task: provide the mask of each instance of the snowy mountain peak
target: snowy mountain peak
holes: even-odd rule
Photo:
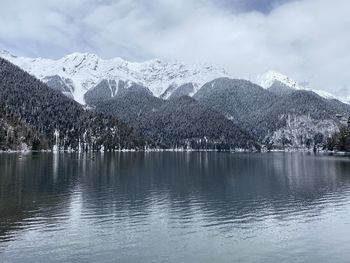
[[[149,88],[155,96],[159,97],[170,87],[174,90],[182,85],[186,83],[192,83],[194,87],[193,94],[204,84],[216,78],[221,77],[228,76],[228,73],[223,69],[218,68],[205,64],[166,63],[158,59],[155,59],[143,62],[129,62],[121,58],[115,58],[106,60],[102,59],[95,54],[87,53],[73,53],[57,60],[38,58],[39,59],[12,56],[7,52],[1,51],[0,56],[15,64],[40,79],[44,81],[53,76],[58,76],[71,87],[73,99],[84,105],[84,94],[104,80],[109,80],[131,82],[139,84]]]
[[[87,91],[95,87],[104,80],[117,82],[122,81],[126,83],[135,83],[147,87],[155,96],[167,99],[179,88],[183,89],[180,93],[191,90],[188,95],[192,96],[205,84],[217,78],[226,77],[233,78],[224,69],[214,67],[208,64],[187,64],[179,62],[165,62],[159,59],[155,59],[143,62],[130,62],[118,57],[111,59],[101,59],[98,55],[90,53],[74,53],[67,55],[62,58],[57,60],[42,58],[36,58],[18,57],[5,50],[0,50],[0,56],[8,60],[46,83],[54,83],[55,87],[71,97],[81,104],[85,104],[84,96]],[[266,89],[270,88],[276,83],[291,89],[298,90],[310,90],[327,99],[337,99],[345,103],[349,103],[349,98],[340,98],[324,91],[316,90],[305,87],[287,76],[276,71],[269,71],[258,77],[254,82]],[[182,87],[191,84],[191,89]]]
[[[69,54],[64,57],[65,58],[69,58],[73,59],[80,58],[98,58],[98,56],[96,54],[84,52],[82,53],[78,52],[74,52],[74,53]]]
[[[285,75],[279,72],[271,70],[262,75],[257,78],[257,84],[261,86],[266,89],[270,88],[273,84],[277,81],[292,89],[302,89],[304,88],[297,83],[297,82]]]
[[[347,104],[350,104],[350,102],[349,98],[344,98],[336,96],[328,92],[321,90],[310,88],[302,85],[297,82],[289,77],[279,72],[271,70],[262,75],[257,77],[256,83],[262,87],[266,89],[268,89],[272,87],[277,81],[277,84],[282,84],[283,86],[293,90],[306,90],[311,91],[326,99],[335,99]],[[276,85],[279,86],[281,85]]]

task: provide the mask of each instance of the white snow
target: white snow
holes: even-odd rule
[[[345,98],[337,96],[325,91],[306,87],[303,86],[294,80],[287,76],[279,72],[271,70],[262,75],[258,76],[254,82],[262,87],[266,89],[268,89],[277,81],[283,84],[291,89],[298,90],[306,90],[311,91],[326,99],[335,99],[340,101],[344,103],[350,104],[350,96],[349,98]]]
[[[344,96],[346,97],[342,97],[342,101],[345,103],[350,104],[350,96]]]
[[[11,54],[8,51],[0,50],[0,56],[15,64],[44,82],[46,77],[57,75],[64,79],[73,89],[72,96],[78,102],[85,105],[84,94],[90,89],[94,87],[104,79],[109,81],[114,80],[118,83],[121,80],[129,84],[136,83],[144,86],[150,89],[153,94],[158,97],[162,95],[170,86],[178,87],[187,83],[192,83],[194,87],[194,91],[189,95],[193,95],[206,83],[220,77],[232,77],[223,68],[216,68],[207,64],[197,64],[169,63],[156,59],[144,62],[129,62],[121,58],[117,58],[105,60],[98,57],[97,55],[88,53],[73,53],[57,60],[41,58],[36,58],[18,57]],[[297,90],[310,90],[327,99],[336,99],[348,104],[350,104],[350,97],[339,97],[325,91],[307,88],[285,75],[276,71],[271,70],[252,81],[266,89],[270,88],[276,80],[291,88]],[[171,92],[164,97],[170,97]],[[172,92],[176,90],[175,87]]]
[[[256,83],[262,87],[266,89],[270,88],[275,82],[276,81],[278,81],[292,89],[298,90],[303,89],[297,82],[289,78],[288,76],[284,75],[283,74],[276,71],[273,71],[271,70],[262,75],[257,77]]]
[[[196,89],[194,93],[198,90],[206,83],[216,78],[221,77],[228,76],[228,74],[224,69],[216,68],[206,64],[196,64],[190,65],[182,63],[169,63],[163,62],[158,59],[148,61],[140,63],[126,61],[121,58],[117,58],[106,60],[99,58],[96,54],[82,53],[74,53],[57,60],[38,58],[30,58],[13,56],[8,51],[0,51],[0,56],[10,61],[41,80],[45,81],[45,77],[57,75],[65,79],[71,79],[74,89],[72,93],[75,100],[84,105],[84,94],[90,89],[94,87],[101,81],[105,79],[118,81],[133,82],[144,86],[150,89],[153,94],[158,97],[171,85],[178,87],[186,83],[192,83]]]

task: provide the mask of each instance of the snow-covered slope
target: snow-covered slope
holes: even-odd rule
[[[347,97],[343,97],[342,101],[348,104],[350,104],[350,96],[345,96]]]
[[[132,63],[120,58],[116,58],[108,60],[101,59],[96,54],[82,53],[74,53],[57,60],[46,59],[42,58],[34,58],[18,57],[13,55],[6,51],[0,51],[0,56],[15,64],[31,74],[45,82],[54,77],[55,83],[67,86],[65,87],[60,87],[61,90],[70,90],[74,99],[84,105],[84,94],[103,80],[111,80],[129,82],[134,82],[149,88],[155,96],[160,97],[170,86],[172,91],[175,91],[177,87],[187,83],[192,83],[194,87],[193,95],[196,92],[206,83],[216,78],[221,77],[228,76],[225,70],[203,64],[193,65],[188,65],[181,63],[166,63],[156,59],[140,63]],[[172,93],[163,95],[166,99]],[[57,81],[57,76],[61,77],[61,81]]]
[[[256,83],[262,87],[266,89],[268,89],[277,81],[283,84],[292,89],[298,90],[303,89],[297,82],[291,79],[287,76],[280,73],[276,71],[269,71],[264,74],[260,76],[258,76]]]
[[[87,91],[95,87],[103,81],[111,81],[129,83],[136,83],[146,87],[157,97],[168,99],[178,88],[189,84],[193,87],[188,95],[192,96],[205,84],[215,79],[223,77],[232,77],[223,69],[204,64],[165,63],[157,59],[139,63],[129,62],[120,58],[116,58],[107,60],[101,59],[97,55],[88,53],[74,53],[57,60],[41,58],[31,58],[15,56],[6,51],[0,51],[0,56],[15,64],[44,82],[55,89],[60,91],[82,104],[85,104],[84,97]],[[338,97],[324,91],[308,88],[301,85],[287,76],[275,71],[270,71],[257,78],[254,82],[266,89],[281,86],[285,89],[300,90],[310,90],[327,99],[336,99],[348,104],[350,104],[350,97],[346,98]]]
[[[269,71],[264,74],[260,76],[258,76],[256,81],[254,82],[257,84],[261,86],[266,89],[267,89],[271,88],[274,84],[278,83],[290,89],[295,90],[307,90],[315,92],[315,93],[324,98],[329,99],[335,99],[340,101],[344,103],[350,104],[350,99],[336,96],[328,92],[322,90],[312,89],[301,85],[297,82],[285,75],[276,71]]]

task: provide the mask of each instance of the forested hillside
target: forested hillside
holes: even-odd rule
[[[236,125],[218,112],[204,105],[189,97],[185,96],[167,100],[164,100],[154,97],[148,89],[134,84],[133,86],[117,94],[113,99],[106,101],[103,100],[95,105],[97,111],[117,117],[133,127],[152,140],[159,146],[169,148],[184,147],[188,147],[196,149],[217,149],[244,148],[248,149],[259,148],[259,144],[253,137],[253,136]]]
[[[152,95],[152,93],[146,88],[141,86],[134,84],[127,89],[120,89],[114,98],[109,100],[103,99],[97,100],[90,100],[96,102],[95,104],[89,104],[96,107],[97,111],[114,116],[128,124],[134,127],[139,128],[141,124],[145,122],[159,107],[165,103],[165,101]]]
[[[300,116],[310,116],[311,119],[319,121],[324,120],[332,120],[337,121],[337,115],[342,115],[347,116],[350,112],[350,106],[342,103],[324,99],[313,92],[309,91],[300,90],[279,98],[267,111],[259,113],[259,117],[255,120],[254,124],[256,132],[264,136],[270,131],[276,130],[286,125],[286,120],[283,116],[293,115]]]
[[[225,78],[219,78],[204,85],[194,96],[194,98],[203,104],[220,112],[237,123],[245,123],[249,125],[257,118],[257,114],[266,111],[279,99],[277,95],[271,93],[257,85],[245,80],[241,80]]]
[[[205,84],[192,98],[187,96],[195,90],[192,83],[185,84],[174,90],[169,90],[164,95],[167,99],[155,97],[149,88],[127,81],[103,80],[84,95],[88,107],[84,107],[63,94],[70,95],[74,88],[68,80],[55,76],[45,81],[51,84],[51,88],[5,60],[0,59],[0,150],[29,148],[34,149],[97,150],[104,149],[113,150],[127,148],[143,148],[146,144],[150,147],[206,149],[226,149],[241,148],[254,150],[263,147],[270,149],[301,148],[319,147],[329,145],[331,149],[335,134],[344,134],[340,128],[345,119],[350,115],[350,106],[335,99],[327,99],[313,92],[300,89],[292,89],[282,83],[276,83],[266,90],[250,81],[225,78],[219,78]],[[147,143],[141,138],[147,138]]]
[[[326,144],[328,138],[338,131],[341,124],[341,120],[350,115],[350,105],[341,102],[333,99],[326,99],[311,91],[290,89],[280,85],[275,85],[271,90],[267,90],[248,81],[222,78],[208,83],[202,87],[194,97],[195,98],[209,107],[217,110],[255,135],[261,143],[270,149],[291,147],[296,148],[309,148]]]
[[[47,149],[49,147],[47,139],[42,135],[40,134],[34,129],[27,124],[23,122],[12,114],[7,111],[0,105],[0,151],[13,150],[24,150],[29,148],[30,146],[32,150]]]
[[[188,142],[192,148],[211,149],[228,149],[233,148],[256,149],[260,148],[258,141],[249,133],[238,126],[218,112],[206,106],[187,96],[183,96],[178,98],[168,100],[144,122],[141,130],[147,135],[151,137],[154,141],[168,145],[183,145]]]
[[[43,83],[4,59],[0,59],[0,109],[3,108],[2,131],[0,141],[3,146],[8,136],[4,136],[5,130],[9,123],[17,127],[25,133],[29,133],[32,128],[34,135],[28,136],[35,139],[27,139],[29,148],[38,148],[42,149],[51,148],[57,143],[58,148],[63,149],[98,150],[102,148],[109,149],[136,148],[143,147],[143,141],[130,129],[124,124],[114,118],[86,110],[79,104],[63,95],[59,92],[49,88]]]

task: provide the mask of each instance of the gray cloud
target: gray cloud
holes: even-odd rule
[[[235,0],[231,1],[223,0],[218,1],[202,0],[155,0],[140,1],[124,0],[52,0],[48,1],[36,0],[4,0],[1,5],[0,14],[0,47],[21,55],[52,57],[56,58],[71,52],[94,52],[105,58],[119,56],[133,60],[143,60],[156,57],[167,60],[180,60],[186,62],[207,62],[224,67],[237,77],[250,78],[270,69],[278,70],[300,81],[310,82],[313,87],[335,92],[347,93],[350,77],[347,71],[350,67],[350,37],[348,33],[350,28],[350,3],[346,0],[309,0],[291,1],[281,0],[247,1]]]

